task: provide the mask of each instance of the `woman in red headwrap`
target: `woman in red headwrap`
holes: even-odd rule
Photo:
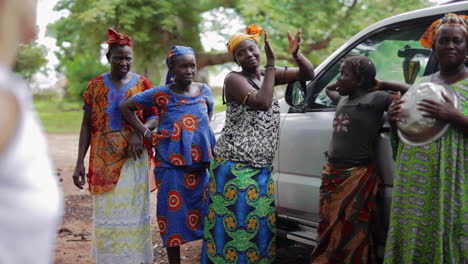
[[[106,55],[111,67],[111,71],[103,74],[90,81],[83,95],[84,103],[84,114],[80,135],[78,157],[73,177],[74,184],[82,190],[85,183],[85,172],[84,159],[87,151],[90,146],[87,180],[90,192],[94,197],[93,228],[93,239],[92,254],[97,263],[153,263],[153,253],[151,236],[148,176],[148,167],[149,163],[148,152],[145,148],[142,135],[135,133],[131,126],[122,118],[118,105],[129,97],[151,88],[150,82],[144,77],[130,71],[133,58],[133,54],[131,38],[123,35],[110,28],[108,34],[110,40],[106,41],[110,46]],[[144,121],[147,128],[153,130],[157,125],[157,112],[155,108],[147,108],[136,112],[137,116]]]
[[[411,263],[468,263],[468,144],[468,69],[465,65],[468,49],[468,17],[449,14],[432,24],[424,34],[420,41],[424,47],[431,48],[440,67],[440,71],[424,78],[423,81],[445,84],[446,90],[457,96],[458,106],[446,95],[442,93],[443,101],[425,99],[418,103],[424,117],[432,118],[449,123],[450,127],[442,136],[433,142],[420,146],[413,146],[400,142],[398,149],[391,209],[390,226],[386,246],[384,263],[390,264]],[[398,120],[402,101],[397,99],[389,106],[389,117],[394,121]]]

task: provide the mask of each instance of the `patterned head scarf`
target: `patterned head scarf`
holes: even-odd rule
[[[258,44],[259,43],[259,39],[263,32],[263,29],[259,26],[258,26],[254,24],[249,26],[246,29],[246,33],[237,33],[233,35],[227,45],[227,48],[230,54],[230,55],[234,57],[234,54],[235,50],[239,44],[243,41],[247,39],[251,39],[252,40],[256,43]]]
[[[174,74],[169,70],[172,66],[174,59],[179,56],[186,55],[191,55],[195,56],[195,54],[192,48],[191,47],[183,46],[179,46],[175,45],[177,46],[173,46],[167,56],[166,63],[168,70],[166,80],[166,85],[170,84],[174,82]]]
[[[107,34],[109,38],[110,39],[104,42],[108,44],[109,44],[109,50],[113,48],[115,46],[119,46],[126,45],[130,47],[131,48],[133,48],[133,45],[130,36],[126,36],[119,33],[115,30],[113,28],[109,28]]]
[[[468,35],[468,16],[462,15],[458,15],[453,13],[449,13],[444,16],[444,18],[434,21],[428,29],[423,34],[419,41],[423,47],[431,49],[436,39],[438,34],[443,27],[448,25],[455,26],[460,26]]]

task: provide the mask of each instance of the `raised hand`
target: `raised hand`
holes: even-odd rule
[[[453,101],[442,92],[442,96],[445,102],[439,102],[428,99],[424,99],[417,105],[421,106],[417,109],[426,112],[426,113],[421,116],[425,117],[433,118],[444,121],[452,122],[452,120],[458,116],[459,112],[454,106]]]
[[[269,40],[269,36],[268,32],[265,31],[265,36],[264,40],[265,46],[265,50],[267,61],[267,65],[275,65],[275,55],[273,50],[270,44]]]
[[[293,57],[296,57],[298,53],[300,47],[301,37],[301,29],[299,29],[294,38],[292,36],[290,32],[288,30],[287,34],[289,43],[289,48],[291,53]]]

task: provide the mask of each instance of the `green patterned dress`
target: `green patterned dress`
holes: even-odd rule
[[[274,203],[274,184],[270,174],[272,167],[254,168],[247,164],[234,162],[217,157],[211,164],[210,173],[209,195],[210,203],[205,223],[204,243],[201,263],[214,263],[218,264],[227,263],[273,263],[276,249],[275,238],[275,227],[276,217]]]
[[[278,100],[274,99],[271,108],[266,111],[261,111],[233,102],[227,103],[226,123],[223,129],[223,133],[218,140],[215,148],[216,158],[211,161],[208,197],[208,211],[204,226],[204,240],[201,260],[201,264],[221,264],[225,263],[238,264],[247,264],[251,263],[264,264],[273,263],[275,259],[276,243],[276,215],[274,199],[274,183],[271,175],[272,165],[279,137],[279,105]]]
[[[393,196],[392,201],[389,233],[386,246],[384,264],[417,263],[468,263],[468,138],[458,129],[451,127],[441,138],[432,143],[419,147],[414,147],[400,143],[398,149]],[[460,105],[459,109],[464,115],[468,115],[468,80],[466,79],[450,86],[456,91],[460,98]]]

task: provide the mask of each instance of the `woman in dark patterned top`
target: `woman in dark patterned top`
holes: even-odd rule
[[[205,221],[204,240],[202,263],[273,263],[275,256],[275,225],[274,186],[270,175],[272,162],[277,145],[279,128],[279,103],[274,97],[274,86],[297,80],[311,80],[314,76],[313,64],[299,51],[300,32],[293,38],[288,31],[288,36],[291,53],[300,68],[275,68],[275,56],[268,39],[268,34],[265,34],[265,50],[267,62],[264,70],[260,68],[260,50],[258,44],[262,29],[255,25],[247,27],[247,33],[237,33],[231,39],[228,45],[228,50],[237,64],[241,66],[242,71],[229,73],[224,82],[227,105],[226,124],[215,148],[216,157],[211,164],[210,173],[208,214]]]

